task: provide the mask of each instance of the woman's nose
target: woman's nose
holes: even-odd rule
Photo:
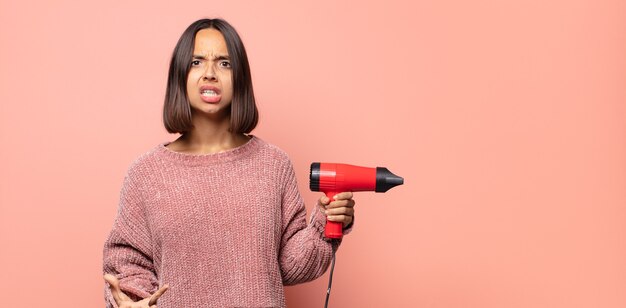
[[[205,71],[203,75],[203,79],[208,80],[214,80],[218,79],[216,77],[215,71],[213,67],[214,66],[209,65]]]

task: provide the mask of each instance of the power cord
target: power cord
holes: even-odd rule
[[[328,285],[326,298],[324,307],[327,308],[332,285],[332,279],[334,270],[335,262],[335,256],[336,250],[334,247],[332,250],[332,258],[331,269],[329,277],[329,283]]]

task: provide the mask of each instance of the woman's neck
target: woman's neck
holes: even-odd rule
[[[229,131],[230,123],[230,118],[223,118],[218,121],[197,116],[192,119],[193,127],[191,131],[187,132],[181,136],[175,141],[169,144],[167,148],[180,152],[194,154],[207,154],[216,153],[238,147],[246,143],[250,139],[246,135],[239,133],[233,133]]]

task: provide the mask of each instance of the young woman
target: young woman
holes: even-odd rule
[[[122,187],[118,213],[104,248],[105,297],[108,307],[156,307],[157,298],[159,307],[285,307],[283,286],[310,281],[323,274],[331,261],[332,252],[339,244],[323,238],[326,219],[344,223],[344,234],[350,231],[354,213],[354,203],[351,192],[339,193],[333,202],[323,196],[307,224],[304,203],[299,193],[293,168],[288,156],[281,150],[250,134],[257,124],[258,114],[255,103],[246,51],[235,29],[222,19],[202,19],[191,24],[182,35],[175,48],[170,65],[163,117],[167,132],[182,134],[174,141],[160,144],[134,161],[129,168]]]

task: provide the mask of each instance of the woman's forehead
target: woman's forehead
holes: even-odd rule
[[[228,54],[226,43],[222,33],[215,29],[210,28],[208,29],[203,29],[197,32],[195,39],[194,52],[193,50],[194,55],[202,55],[208,57],[224,56]]]

